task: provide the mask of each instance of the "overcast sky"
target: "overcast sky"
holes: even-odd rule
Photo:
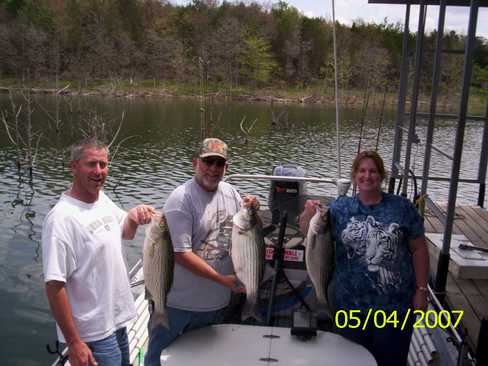
[[[356,19],[360,18],[368,22],[382,23],[385,17],[391,22],[400,22],[403,26],[405,11],[405,5],[368,4],[368,0],[335,0],[336,12],[336,19],[343,23],[350,25]],[[286,2],[299,10],[304,14],[310,17],[324,17],[328,19],[332,19],[332,0],[287,0]],[[467,34],[467,28],[469,16],[469,7],[459,7],[447,6],[445,29],[450,30],[454,30],[459,33]],[[477,36],[482,36],[488,39],[488,8],[480,8],[478,16],[477,31]],[[438,6],[428,6],[426,27],[428,31],[437,28]],[[416,31],[417,27],[418,13],[419,6],[411,6],[410,27],[411,31]],[[270,5],[279,1],[277,0],[246,0],[243,2],[255,2]],[[172,2],[182,4],[190,2],[192,0],[172,0]]]

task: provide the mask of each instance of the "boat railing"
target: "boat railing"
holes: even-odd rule
[[[305,177],[295,176],[279,176],[275,175],[255,174],[231,174],[224,178],[225,181],[246,180],[265,180],[269,181],[292,182],[301,182],[320,183],[331,184],[336,186],[338,196],[346,195],[350,187],[351,183],[350,179],[338,178],[339,179],[331,178]]]
[[[130,285],[131,288],[135,288],[145,283],[143,278],[138,278],[138,276],[139,272],[142,267],[143,263],[142,264],[142,259],[139,259],[134,266],[130,269],[129,273]]]
[[[327,178],[307,177],[285,176],[268,175],[260,174],[232,174],[225,177],[225,181],[236,180],[240,179],[243,180],[261,180],[278,181],[301,182],[326,183],[332,184],[337,186],[337,179]]]
[[[140,258],[136,263],[129,271],[129,278],[132,279],[133,279],[142,266],[142,261]]]

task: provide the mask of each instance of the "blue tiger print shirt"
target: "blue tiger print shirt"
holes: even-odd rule
[[[411,202],[400,196],[382,193],[382,201],[375,205],[363,205],[357,197],[342,196],[333,201],[330,205],[333,238],[336,242],[335,293],[335,304],[337,309],[360,310],[364,315],[371,307],[373,311],[381,309],[389,313],[395,310],[400,313],[405,312],[410,307],[415,290],[415,277],[408,241],[424,234],[424,226],[420,216]]]

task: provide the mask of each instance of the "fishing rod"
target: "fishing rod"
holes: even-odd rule
[[[377,133],[376,140],[375,151],[378,151],[380,136],[382,131],[384,115],[386,101],[387,87],[386,85],[385,87],[383,97],[382,106],[379,119],[379,123]]]
[[[336,1],[332,0],[332,7],[333,29],[333,43],[334,65],[334,73],[335,95],[336,124],[336,137],[337,171],[337,177],[336,184],[337,188],[338,196],[346,195],[351,183],[349,179],[342,178],[341,169],[341,144],[339,123],[340,119],[339,106],[339,95],[338,78],[337,55],[336,25],[335,16],[335,2]]]
[[[366,118],[369,101],[370,96],[369,89],[369,79],[368,77],[363,100],[363,106],[361,115],[361,119],[360,132],[358,143],[357,153],[358,155],[361,151],[361,147],[363,135],[365,120]]]
[[[335,2],[336,1],[332,0],[332,7],[333,29],[333,43],[334,65],[334,73],[335,95],[336,122],[336,138],[337,160],[337,178],[341,179],[342,175],[341,174],[341,148],[339,128],[339,105],[338,82],[337,54],[336,35],[335,12]]]

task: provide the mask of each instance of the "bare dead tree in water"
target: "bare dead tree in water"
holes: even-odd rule
[[[42,111],[48,126],[50,133],[54,134],[54,138],[50,140],[51,145],[54,149],[54,153],[52,157],[58,166],[65,166],[65,159],[63,158],[65,149],[64,146],[64,141],[62,135],[62,128],[67,125],[61,116],[61,108],[67,106],[70,110],[73,102],[71,98],[62,99],[62,96],[70,86],[69,83],[62,88],[58,88],[58,75],[56,72],[56,88],[52,95],[54,98],[55,104],[54,111],[49,110],[43,103],[36,100],[36,107]]]
[[[278,113],[275,110],[273,101],[271,101],[271,109],[270,107],[271,115],[271,123],[270,121],[271,126],[281,128],[289,128],[288,113],[289,112],[285,109]]]
[[[57,134],[60,132],[63,125],[63,122],[61,118],[61,105],[60,96],[71,86],[68,84],[62,88],[58,89],[54,91],[53,95],[55,99],[55,108],[54,112],[49,111],[42,103],[37,102],[36,105],[44,114],[46,116],[49,127],[50,130],[54,130]]]
[[[102,141],[106,142],[109,147],[114,143],[118,136],[122,128],[123,123],[125,118],[125,111],[122,112],[120,120],[117,127],[114,129],[115,120],[107,118],[100,114],[95,111],[88,111],[87,116],[83,118],[80,123],[79,130],[83,137],[88,137],[93,136]]]
[[[21,145],[23,141],[20,134],[19,122],[19,118],[22,111],[22,105],[18,106],[14,103],[13,98],[10,92],[10,101],[11,113],[9,114],[5,111],[0,111],[0,116],[5,128],[7,135],[9,139],[16,149],[16,163],[19,174],[21,169],[22,154]]]
[[[241,120],[240,125],[240,129],[242,132],[244,136],[244,144],[247,144],[249,139],[250,133],[254,126],[258,120],[257,118],[252,121],[250,125],[251,126],[245,127],[246,117],[245,115]]]
[[[131,135],[118,140],[120,134],[125,120],[125,111],[123,111],[120,117],[120,120],[110,119],[105,117],[94,111],[89,111],[87,116],[80,122],[79,130],[84,138],[91,136],[95,137],[101,141],[104,141],[111,152],[109,165],[112,167],[124,143],[131,139],[135,138],[139,135]],[[117,188],[124,179],[123,176],[118,177],[112,173],[111,175],[115,182],[112,190],[115,192]]]
[[[36,192],[34,188],[34,171],[38,154],[42,133],[33,129],[32,116],[34,111],[33,102],[29,88],[23,87],[19,95],[21,102],[17,103],[12,92],[9,93],[10,108],[6,110],[0,111],[0,118],[10,141],[15,148],[15,160],[17,171],[17,192],[16,197],[11,203],[12,207],[20,206],[23,207],[19,220],[20,225],[26,220],[33,226],[32,218],[35,218],[35,212],[32,208],[32,201]]]
[[[32,115],[34,111],[30,89],[24,87],[20,94],[23,100],[22,104],[17,105],[14,99],[13,93],[9,92],[10,106],[10,112],[4,111],[0,111],[0,116],[10,142],[16,147],[16,164],[19,177],[23,176],[23,168],[27,169],[28,175],[31,181],[33,178],[33,172],[35,165],[40,141],[43,134],[39,131],[34,131],[32,123]]]

